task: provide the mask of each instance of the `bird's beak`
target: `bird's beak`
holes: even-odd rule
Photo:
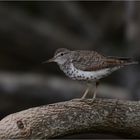
[[[42,62],[43,64],[46,63],[54,62],[55,58],[52,58],[46,61]]]

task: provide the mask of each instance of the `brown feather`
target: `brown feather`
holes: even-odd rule
[[[131,58],[127,58],[111,57],[106,57],[94,51],[77,51],[75,55],[74,56],[73,63],[76,68],[80,70],[87,71],[95,71],[100,70],[105,68],[122,67],[126,65],[132,64],[136,64],[137,62],[132,60]]]

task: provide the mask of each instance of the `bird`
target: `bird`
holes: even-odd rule
[[[133,64],[138,64],[138,61],[133,60],[132,58],[122,57],[110,56],[106,56],[96,51],[86,50],[71,50],[64,48],[60,48],[55,51],[53,58],[49,59],[50,60],[45,61],[45,63],[56,62],[60,68],[65,74],[65,75],[74,80],[83,81],[85,81],[86,82],[88,86],[83,95],[81,98],[82,100],[86,98],[86,97],[90,90],[91,91],[93,83],[95,83],[95,89],[93,93],[92,102],[95,100],[98,86],[99,86],[99,80],[107,76],[113,72],[125,66]]]

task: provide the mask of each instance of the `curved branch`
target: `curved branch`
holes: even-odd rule
[[[134,138],[140,138],[140,102],[128,101],[117,100],[111,99],[96,99],[92,105],[88,99],[81,101],[78,99],[74,99],[74,100],[63,102],[48,105],[39,107],[32,108],[16,113],[10,115],[6,117],[0,121],[0,139],[26,139],[37,138],[41,139],[46,138],[51,138],[78,133],[85,132],[105,132],[114,133],[120,135],[124,135],[126,134]]]

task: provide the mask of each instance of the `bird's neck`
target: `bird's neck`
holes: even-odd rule
[[[60,69],[65,72],[66,71],[69,69],[70,69],[71,63],[70,61],[67,61],[63,64],[59,64]]]

